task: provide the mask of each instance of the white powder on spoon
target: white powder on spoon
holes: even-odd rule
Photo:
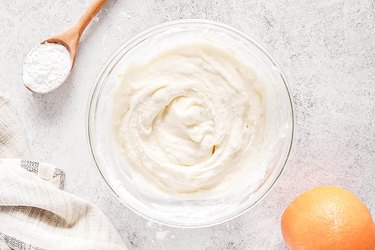
[[[72,66],[69,52],[64,45],[54,43],[44,43],[31,50],[25,59],[23,69],[23,84],[33,92],[42,93],[47,93],[55,89],[63,83],[68,76]]]

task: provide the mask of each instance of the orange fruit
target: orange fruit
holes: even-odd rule
[[[281,228],[283,237],[290,249],[307,250],[375,250],[375,225],[371,215],[365,204],[352,193],[341,188],[332,186],[322,186],[310,190],[297,197],[286,209],[281,220]]]

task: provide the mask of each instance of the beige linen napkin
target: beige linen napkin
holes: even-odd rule
[[[8,99],[0,94],[0,157],[3,158],[3,157],[14,158],[24,157],[29,155],[29,150],[24,137],[21,129],[17,121],[16,116],[15,110],[11,107]]]
[[[29,153],[22,131],[16,120],[16,114],[5,97],[0,95],[0,159],[0,180],[0,249],[90,249],[127,249],[120,237],[102,212],[89,202],[61,190],[64,183],[64,172],[50,165],[31,161],[5,158],[23,157]]]

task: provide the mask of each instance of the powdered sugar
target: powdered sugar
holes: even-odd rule
[[[65,81],[71,69],[72,65],[69,52],[64,45],[52,43],[44,43],[31,50],[25,59],[23,69],[23,82],[25,86],[34,92],[43,93],[47,93],[55,89]]]

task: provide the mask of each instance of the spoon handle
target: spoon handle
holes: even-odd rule
[[[88,8],[77,22],[74,27],[76,28],[79,34],[79,36],[81,36],[83,32],[95,16],[103,7],[108,1],[109,0],[94,0]]]
[[[77,52],[80,38],[84,30],[94,17],[102,8],[109,0],[94,0],[85,12],[73,27],[66,31],[56,36],[52,37],[48,39],[43,42],[56,43],[60,43],[64,45],[69,51],[72,63],[72,68],[74,64]]]

